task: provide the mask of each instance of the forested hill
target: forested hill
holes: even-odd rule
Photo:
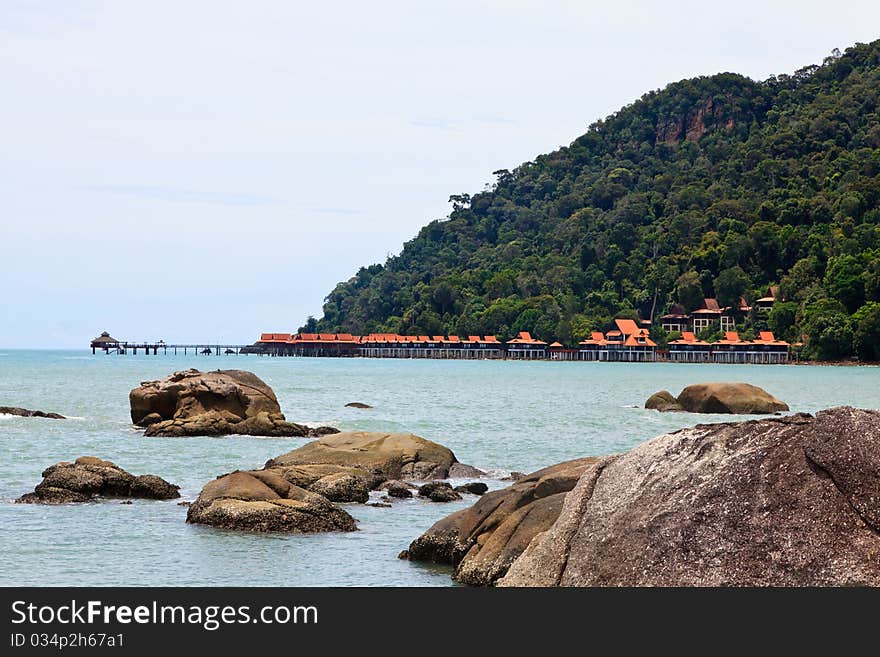
[[[491,191],[452,196],[453,210],[447,219],[431,222],[386,263],[361,268],[353,278],[336,286],[326,299],[323,318],[306,326],[328,332],[426,334],[497,334],[504,339],[523,329],[543,338],[574,344],[594,330],[604,330],[615,316],[656,318],[678,302],[691,311],[703,296],[716,297],[722,305],[766,296],[768,285],[780,285],[781,297],[767,319],[751,315],[743,329],[747,332],[767,325],[789,341],[808,335],[807,352],[822,359],[854,355],[880,360],[880,110],[880,40],[834,53],[819,64],[760,82],[730,73],[685,80],[649,94],[592,127],[570,145],[509,170],[500,170]]]

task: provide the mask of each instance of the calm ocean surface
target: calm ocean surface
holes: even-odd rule
[[[395,502],[393,509],[345,505],[359,523],[360,532],[306,536],[247,535],[184,524],[186,509],[173,501],[108,502],[59,506],[15,505],[12,500],[39,483],[41,470],[56,462],[94,454],[137,474],[153,473],[181,486],[182,500],[193,500],[204,483],[230,470],[261,467],[266,460],[304,444],[306,439],[235,437],[211,438],[146,438],[130,424],[127,393],[141,381],[162,377],[180,368],[239,368],[253,371],[273,387],[289,421],[351,429],[412,432],[451,447],[460,461],[502,474],[512,470],[527,472],[570,458],[617,452],[664,432],[707,421],[730,420],[729,416],[662,414],[640,408],[647,396],[663,388],[676,394],[687,384],[706,381],[746,381],[760,386],[789,403],[793,411],[810,411],[841,404],[880,408],[880,368],[781,366],[450,361],[278,358],[251,356],[93,356],[87,351],[0,351],[0,403],[75,416],[67,421],[0,416],[0,585],[242,585],[246,586],[451,585],[447,569],[398,561],[397,554],[435,521],[477,498],[442,505],[416,500]],[[351,400],[373,405],[369,410],[343,408]]]

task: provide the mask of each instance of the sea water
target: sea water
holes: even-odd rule
[[[186,510],[177,500],[91,503],[54,506],[13,504],[13,499],[33,489],[47,466],[86,454],[108,459],[135,474],[153,473],[181,486],[182,500],[194,500],[203,484],[230,470],[259,468],[269,459],[306,443],[308,439],[243,437],[147,438],[129,422],[128,392],[140,383],[191,367],[202,369],[237,368],[253,371],[272,386],[289,421],[347,429],[412,432],[452,448],[459,461],[493,472],[492,489],[506,485],[498,479],[511,471],[527,472],[571,458],[620,452],[659,434],[703,422],[730,421],[732,416],[663,414],[641,408],[646,398],[662,388],[677,394],[687,384],[709,381],[742,381],[761,386],[790,405],[793,412],[810,412],[841,404],[880,408],[880,368],[689,364],[282,358],[252,356],[93,355],[87,351],[0,351],[0,404],[57,412],[73,419],[61,420],[0,416],[0,586],[64,585],[395,586],[451,585],[448,568],[397,560],[398,553],[441,517],[475,502],[473,495],[454,503],[434,503],[420,499],[394,501],[392,508],[343,505],[358,520],[358,532],[313,535],[247,534],[185,524]],[[345,408],[346,402],[370,403],[371,409]]]

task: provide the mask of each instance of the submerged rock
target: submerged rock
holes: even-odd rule
[[[288,437],[303,437],[320,435],[337,430],[326,427],[314,429],[286,421],[272,389],[253,373],[240,370],[220,370],[207,372],[192,369],[177,372],[161,380],[144,382],[129,393],[132,423],[144,427],[146,436],[215,436],[231,434]]]
[[[237,471],[220,477],[204,486],[197,499],[188,509],[186,522],[196,524],[204,524],[219,528],[259,532],[277,532],[308,533],[357,530],[355,521],[349,514],[325,497],[291,484],[275,473],[264,471]]]
[[[511,486],[484,494],[473,506],[456,512],[440,520],[412,543],[406,552],[408,559],[455,565],[453,580],[472,585],[489,585],[505,574],[509,566],[525,549],[534,536],[552,526],[560,512],[565,493],[573,488],[584,471],[599,459],[583,458],[558,464],[524,476]]]
[[[695,413],[740,414],[771,414],[789,410],[788,405],[759,387],[745,383],[712,382],[687,386],[676,399],[667,391],[660,391],[651,396],[645,403],[645,409],[654,409],[662,412],[671,411],[683,411]]]
[[[554,525],[532,541],[499,584],[511,586],[880,586],[880,412],[841,407],[806,415],[699,426],[654,438],[621,455],[602,458],[585,470]]]
[[[90,456],[78,457],[74,463],[61,462],[46,469],[42,474],[43,481],[35,487],[34,492],[23,495],[15,502],[30,503],[55,504],[77,502],[88,502],[97,497],[111,497],[157,499],[171,499],[179,497],[178,487],[154,475],[145,475],[135,476],[111,462]]]
[[[34,417],[52,419],[67,419],[66,417],[57,413],[26,409],[18,407],[0,406],[0,415],[10,415],[22,417]]]

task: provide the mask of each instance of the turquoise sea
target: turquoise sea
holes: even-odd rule
[[[412,432],[451,447],[460,461],[491,471],[498,478],[512,470],[527,472],[570,458],[619,452],[661,433],[702,422],[729,421],[732,417],[658,413],[640,408],[650,394],[664,388],[676,394],[687,384],[705,381],[745,381],[760,386],[789,403],[795,413],[844,404],[880,408],[880,367],[841,367],[474,361],[276,358],[253,356],[93,355],[86,351],[0,351],[0,404],[53,411],[75,418],[63,421],[0,415],[0,586],[67,585],[216,585],[243,586],[450,585],[449,570],[397,560],[397,554],[439,518],[476,500],[439,504],[416,499],[395,502],[392,509],[345,505],[359,523],[358,533],[303,536],[241,534],[184,524],[186,509],[173,501],[136,501],[129,506],[112,501],[81,505],[47,506],[13,504],[13,500],[39,482],[41,470],[54,463],[87,454],[109,459],[133,473],[153,473],[181,486],[182,500],[193,500],[204,483],[233,469],[261,467],[266,460],[304,444],[306,439],[233,438],[146,438],[130,424],[127,393],[141,381],[158,378],[180,369],[240,368],[253,371],[273,387],[288,420],[354,429]],[[354,400],[374,406],[367,410],[343,408]],[[506,485],[493,479],[492,488]]]

